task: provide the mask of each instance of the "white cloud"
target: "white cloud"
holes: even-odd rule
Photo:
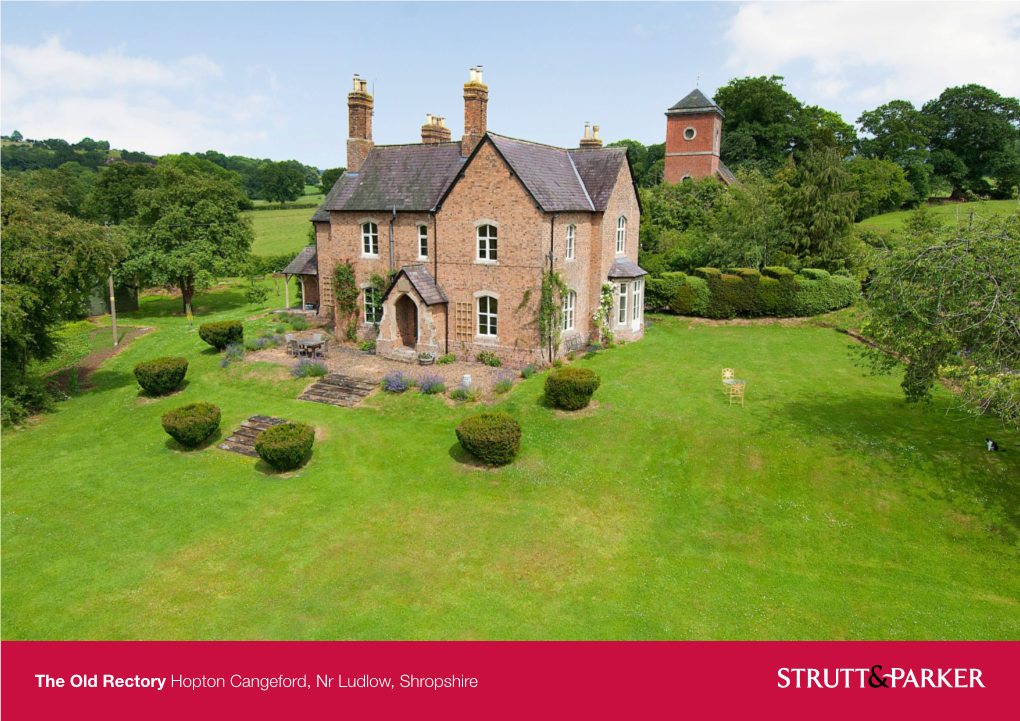
[[[5,133],[17,129],[32,138],[63,138],[73,142],[85,136],[109,140],[114,147],[160,154],[215,149],[228,153],[253,153],[268,140],[267,124],[276,120],[272,112],[276,106],[272,91],[276,90],[275,76],[269,67],[262,65],[257,88],[238,96],[223,68],[202,54],[167,61],[129,55],[120,47],[89,55],[65,48],[59,38],[51,38],[34,47],[7,45],[0,47],[2,59],[2,125]]]
[[[920,103],[937,96],[947,87],[970,83],[983,84],[1005,95],[1020,97],[1020,4],[968,2],[964,3],[752,3],[739,7],[725,36],[733,48],[726,65],[733,72],[750,75],[781,74],[793,64],[805,63],[811,66],[810,75],[797,85],[811,89],[818,99],[841,98],[876,104],[898,97]]]

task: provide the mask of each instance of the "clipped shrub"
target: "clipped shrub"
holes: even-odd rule
[[[437,365],[448,365],[453,363],[456,361],[456,357],[454,353],[448,353],[439,357],[436,362]]]
[[[648,277],[645,282],[644,297],[644,307],[647,312],[660,312],[666,310],[669,305],[669,296],[666,291],[666,284],[664,280],[660,278]]]
[[[314,441],[314,428],[308,424],[290,422],[270,427],[255,438],[255,448],[262,460],[277,470],[285,471],[299,467],[310,458]]]
[[[161,420],[163,429],[181,445],[190,448],[197,446],[219,427],[221,416],[220,409],[215,405],[204,402],[197,402],[181,406],[163,415]]]
[[[800,271],[799,275],[810,280],[823,280],[831,277],[828,271],[821,269],[804,268]]]
[[[147,392],[153,395],[164,395],[177,389],[184,379],[188,368],[188,360],[181,357],[162,357],[138,364],[134,369],[134,374],[140,386]]]
[[[222,350],[232,343],[243,343],[243,325],[241,321],[231,320],[233,321],[220,321],[205,323],[199,327],[199,336],[205,342],[218,350]]]
[[[495,466],[505,465],[513,461],[520,449],[521,431],[519,424],[510,415],[500,412],[492,413],[486,412],[466,418],[456,427],[456,435],[462,447],[484,463]]]
[[[709,290],[707,281],[701,277],[693,276],[685,276],[683,282],[675,285],[675,289],[670,297],[669,305],[672,312],[681,315],[704,316],[707,312],[709,300]]]
[[[576,410],[586,407],[590,402],[592,395],[600,387],[600,376],[588,368],[570,367],[556,369],[550,372],[545,381],[545,395],[547,400],[556,407],[568,410]]]
[[[819,277],[815,271],[815,279],[807,276],[803,270],[796,280],[796,299],[795,314],[802,316],[811,316],[829,312],[851,305],[859,298],[860,286],[854,279],[842,276],[833,276],[826,274]]]
[[[494,367],[501,367],[502,364],[499,358],[492,351],[482,351],[476,357],[477,361],[482,363],[487,366]]]
[[[796,274],[787,267],[767,267],[762,270],[763,278],[759,284],[758,291],[755,301],[757,315],[785,317],[794,315],[796,306]]]

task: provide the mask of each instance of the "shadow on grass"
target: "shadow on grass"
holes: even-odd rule
[[[105,390],[123,387],[129,385],[137,385],[137,382],[132,372],[103,369],[99,369],[88,375],[88,390]]]
[[[458,463],[471,468],[479,470],[495,470],[494,468],[486,464],[478,459],[462,447],[459,442],[455,442],[448,450],[448,454],[452,459]]]
[[[168,450],[185,453],[193,453],[205,450],[211,447],[218,445],[224,437],[222,428],[216,428],[203,442],[196,446],[191,448],[184,446],[174,439],[170,437],[166,440],[165,446]]]
[[[143,389],[139,389],[136,398],[152,402],[175,397],[179,395],[185,391],[190,385],[190,381],[186,379],[174,390],[164,394],[153,394]]]
[[[926,475],[933,481],[924,488],[929,498],[950,502],[957,498],[969,498],[980,504],[987,512],[990,529],[1012,545],[1020,539],[1020,452],[987,453],[984,440],[988,436],[990,419],[976,420],[961,411],[930,410],[926,412],[887,397],[865,396],[860,398],[788,403],[777,409],[777,414],[792,425],[800,427],[803,437],[826,436],[848,455],[866,459],[877,458],[914,467],[923,464],[932,471]],[[943,435],[952,436],[950,441],[932,438]],[[944,426],[935,432],[935,423]]]

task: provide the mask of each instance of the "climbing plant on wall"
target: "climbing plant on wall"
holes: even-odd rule
[[[614,337],[612,329],[611,321],[614,304],[614,285],[607,283],[602,285],[599,304],[592,317],[598,329],[600,342],[612,343]]]
[[[337,325],[346,327],[346,335],[349,340],[356,340],[359,291],[353,264],[348,258],[337,262],[334,268],[333,278],[335,305],[337,316]]]
[[[563,298],[571,291],[558,272],[544,271],[543,277],[538,315],[536,320],[540,337],[543,343],[551,343],[553,351],[558,346],[562,327],[562,312]]]

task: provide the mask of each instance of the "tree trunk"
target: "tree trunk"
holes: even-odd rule
[[[183,303],[183,309],[186,315],[189,305],[190,304],[195,292],[193,281],[189,280],[185,280],[181,282],[182,299]]]

